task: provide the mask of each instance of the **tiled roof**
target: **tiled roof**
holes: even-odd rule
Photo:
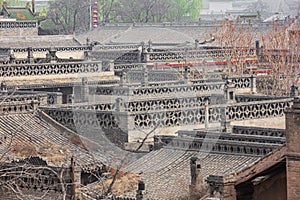
[[[31,156],[29,157],[28,157],[24,159],[22,159],[16,162],[16,163],[23,164],[29,164],[37,166],[47,166],[47,162],[44,160],[37,156]]]
[[[137,25],[133,26],[128,24],[123,24],[119,26],[115,25],[107,26],[100,26],[96,29],[81,34],[75,37],[83,44],[85,44],[88,37],[90,41],[96,41],[102,44],[109,43],[113,43],[117,44],[122,43],[128,43],[126,44],[146,42],[146,43],[150,40],[154,43],[165,44],[182,44],[186,43],[194,44],[195,40],[203,41],[211,37],[210,34],[213,34],[219,26],[213,24],[216,22],[211,22],[211,24],[203,25],[178,25],[174,24],[174,25],[153,24]],[[260,34],[263,34],[266,29],[267,28],[259,24],[255,24],[252,26],[253,32],[257,33],[257,38],[260,39]],[[213,42],[211,43],[207,43],[203,46],[218,46],[219,43]]]
[[[234,174],[226,174],[228,175],[224,177],[224,182],[238,182],[240,183],[246,180],[248,180],[260,173],[275,166],[276,165],[286,159],[287,146],[285,145],[280,148],[274,151],[266,156],[262,158],[261,158],[251,165],[246,168],[244,168],[241,170],[237,171],[236,170]]]
[[[11,18],[19,20],[34,20],[35,18],[34,14],[32,12],[29,8],[23,7],[6,7],[5,10],[8,14],[9,16],[9,18]]]
[[[250,156],[234,155],[198,152],[186,151],[164,148],[151,152],[140,159],[130,164],[126,169],[131,172],[141,174],[145,183],[146,188],[145,199],[175,199],[187,197],[189,190],[189,186],[191,182],[190,167],[190,158],[196,156],[200,160],[201,168],[201,172],[204,179],[211,174],[227,174],[242,169],[260,158]]]
[[[113,39],[112,38],[112,42],[121,43],[139,43],[143,41],[146,42],[150,40],[154,43],[183,43],[187,41],[190,42],[194,42],[194,38],[190,37],[190,36],[179,31],[172,30],[167,28],[145,27],[140,27],[138,28],[130,28],[124,32],[122,33],[117,37]]]
[[[76,132],[81,136],[95,142],[96,146],[95,149],[87,145],[89,144],[84,141],[84,143],[88,149],[92,150],[96,149],[99,154],[106,157],[105,158],[106,160],[102,162],[107,165],[112,165],[116,166],[120,164],[120,161],[125,164],[135,161],[139,156],[140,158],[140,154],[138,154],[126,151],[118,147],[115,143],[111,142],[107,135],[106,130],[102,130],[98,128],[88,126],[84,126],[80,127],[80,125],[76,126],[75,124],[76,128]],[[110,130],[109,129],[108,134],[114,134],[114,130]]]
[[[189,187],[191,183],[190,161],[192,157],[197,157],[201,167],[200,172],[204,180],[210,175],[227,175],[245,170],[250,166],[257,162],[266,155],[272,154],[272,150],[280,148],[285,143],[284,134],[282,137],[279,129],[267,131],[266,129],[253,128],[250,131],[249,127],[235,127],[233,134],[219,132],[217,139],[212,142],[209,138],[215,138],[217,133],[209,132],[205,132],[205,130],[191,131],[179,131],[177,137],[163,139],[163,135],[159,140],[165,145],[161,149],[150,152],[141,158],[129,164],[126,168],[129,172],[136,173],[141,175],[145,184],[146,190],[145,195],[146,199],[177,199],[189,197]],[[248,144],[247,148],[256,145],[259,149],[270,148],[270,151],[263,154],[248,153],[239,151],[229,152],[227,148],[236,143],[239,149]],[[180,144],[180,140],[184,140],[189,141],[185,148],[178,148],[177,143]],[[215,150],[219,143],[226,149]],[[192,146],[199,143],[202,148],[192,148]],[[204,136],[203,140],[198,139]]]
[[[150,40],[154,43],[172,43],[177,44],[186,42],[190,42],[194,43],[194,40],[203,35],[193,29],[191,31],[190,29],[186,30],[182,29],[158,27],[141,27],[124,26],[120,27],[101,27],[97,29],[93,30],[77,36],[78,40],[84,44],[87,37],[92,41],[97,41],[101,43],[136,43],[147,42]]]
[[[60,166],[63,164],[67,165],[70,164],[71,157],[74,155],[75,163],[83,169],[87,169],[95,165],[102,165],[102,163],[106,162],[106,157],[100,152],[94,152],[92,153],[86,150],[82,145],[79,138],[75,136],[67,138],[64,134],[68,133],[68,129],[58,128],[42,117],[42,114],[32,113],[26,114],[13,114],[0,116],[0,150],[2,153],[7,151],[8,147],[11,149],[5,157],[6,161],[11,162],[9,161],[19,160],[31,156],[37,156],[47,161],[47,164],[51,166]]]
[[[76,40],[71,36],[61,36],[55,35],[57,36],[45,36],[25,37],[11,37],[13,38],[5,37],[0,38],[0,47],[3,48],[20,48],[37,47],[41,48],[58,47],[80,46]]]
[[[128,27],[127,26],[123,26],[121,27],[100,27],[79,35],[76,38],[82,43],[80,44],[84,44],[86,43],[86,39],[89,38],[90,41],[97,41],[101,43],[107,43],[111,40],[118,36],[118,34],[120,34],[128,29]]]

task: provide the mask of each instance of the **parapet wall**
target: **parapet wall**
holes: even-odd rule
[[[38,22],[36,21],[0,21],[0,37],[4,37],[23,36],[30,36],[30,37],[39,35],[38,34]]]
[[[60,123],[70,128],[81,127],[83,126],[97,128],[100,130],[121,130],[123,136],[128,134],[128,142],[137,140],[138,137],[143,138],[144,133],[166,134],[169,129],[174,133],[180,129],[195,128],[206,123],[213,124],[219,124],[226,121],[230,122],[242,121],[251,119],[260,120],[272,117],[280,117],[284,115],[284,110],[292,105],[292,98],[285,99],[247,102],[231,104],[209,105],[205,106],[201,103],[192,102],[188,103],[182,103],[177,105],[175,101],[160,100],[144,102],[144,104],[140,104],[127,102],[121,102],[114,104],[88,105],[85,107],[46,107],[43,108],[47,114]],[[196,99],[197,102],[201,99]],[[129,109],[133,106],[134,109]]]

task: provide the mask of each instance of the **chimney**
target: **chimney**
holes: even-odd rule
[[[120,79],[119,86],[121,87],[125,86],[127,82],[126,77],[127,79],[126,74],[126,73],[127,72],[123,71],[122,72],[120,75]]]
[[[88,102],[89,98],[89,88],[88,81],[87,77],[83,77],[82,80],[82,85],[81,98],[82,102]]]
[[[71,182],[70,189],[69,194],[70,192],[71,199],[76,199],[77,193],[77,189],[79,188],[81,180],[81,168],[76,166],[75,165],[74,157],[72,155],[71,159],[70,168],[69,167],[70,172],[70,176]]]
[[[205,189],[203,177],[201,173],[201,166],[198,158],[196,157],[191,157],[190,162],[191,181],[191,183],[189,187],[190,193],[190,199],[193,200],[198,200],[200,196],[203,196],[200,194],[206,193],[202,191],[206,190]]]
[[[259,42],[257,39],[255,42],[256,52],[256,56],[259,57],[260,55],[260,51]]]
[[[190,70],[188,65],[186,65],[184,71],[184,82],[187,83],[188,83],[189,73]]]
[[[145,66],[145,69],[144,67],[142,71],[143,75],[142,80],[141,82],[142,86],[147,86],[148,84],[148,70]]]
[[[74,163],[74,159],[72,155],[71,159],[70,172],[72,184],[71,182],[71,189],[70,191],[72,200],[73,199],[75,199],[76,195],[76,194],[75,190],[76,192],[75,177],[75,172],[74,167],[75,167]]]
[[[197,181],[198,172],[201,168],[200,164],[199,166],[197,166],[197,162],[198,158],[196,157],[192,157],[190,161],[191,178],[191,185],[194,186],[196,185]]]
[[[286,131],[287,135],[286,136],[286,140],[288,151],[288,152],[299,155],[300,157],[300,134],[299,130],[300,126],[300,100],[299,98],[295,98],[293,102],[293,106],[290,109],[286,110]]]
[[[195,49],[198,49],[199,45],[199,40],[197,38],[195,41]]]
[[[142,200],[143,198],[143,193],[145,190],[145,183],[143,181],[139,181],[138,186],[138,188],[136,192],[136,200]]]
[[[7,90],[7,86],[5,81],[3,80],[0,85],[0,94],[3,95],[7,95],[8,91]]]

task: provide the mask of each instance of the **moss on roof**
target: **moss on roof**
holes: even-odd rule
[[[7,7],[6,9],[9,15],[9,18],[13,18],[19,20],[35,20],[36,18],[33,13],[32,13],[30,9],[21,7]]]

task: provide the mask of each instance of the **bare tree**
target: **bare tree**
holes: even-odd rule
[[[300,51],[299,46],[299,40],[300,36],[299,27],[297,21],[292,23],[288,23],[282,26],[275,23],[267,32],[262,38],[263,48],[263,57],[264,65],[271,70],[271,75],[266,77],[270,84],[265,84],[267,88],[265,92],[271,92],[272,95],[286,95],[290,92],[290,86],[299,84],[300,67],[299,62],[299,55]]]
[[[99,20],[105,23],[107,23],[112,22],[116,20],[117,14],[118,0],[100,0],[98,4],[99,6],[99,15],[100,19]]]
[[[228,71],[228,75],[242,75],[245,69],[244,63],[246,58],[253,56],[253,50],[252,46],[253,46],[256,35],[256,33],[251,31],[251,27],[246,25],[242,25],[237,22],[227,20],[222,23],[220,27],[216,27],[214,33],[211,33],[215,39],[215,40],[220,48],[221,52],[220,53],[219,59],[224,59],[227,63]]]
[[[172,7],[172,5],[169,1],[165,1],[166,0],[162,1],[156,1],[156,5],[155,3],[154,8],[152,14],[152,22],[158,22],[171,21],[169,14]]]
[[[175,21],[177,22],[185,20],[190,21],[198,21],[201,7],[202,7],[202,0],[188,0],[186,1],[178,0],[121,0],[119,2],[119,10],[118,12],[123,22],[138,22],[142,23],[153,22]]]
[[[46,182],[50,182],[53,180],[57,180],[48,186],[55,188],[60,188],[60,193],[58,194],[59,198],[65,200],[67,196],[67,189],[65,188],[69,185],[65,181],[65,170],[63,166],[60,170],[56,170],[50,167],[46,166],[36,166],[26,162],[26,163],[1,164],[0,175],[0,185],[2,195],[9,195],[15,198],[22,200],[39,200],[47,198],[50,192],[50,188],[45,187],[43,191],[32,193],[23,188],[29,187],[33,190],[36,185],[42,185]]]
[[[62,28],[62,32],[65,34],[69,34],[74,32],[72,31],[85,31],[89,29],[90,25],[90,7],[91,5],[89,1],[75,0],[56,0],[58,1],[51,2],[47,16],[48,18],[53,19],[57,25],[61,26]]]
[[[123,21],[134,22],[141,22],[148,23],[151,18],[151,14],[153,11],[154,6],[156,2],[155,0],[120,0],[119,4],[120,6],[119,13],[122,18]]]

